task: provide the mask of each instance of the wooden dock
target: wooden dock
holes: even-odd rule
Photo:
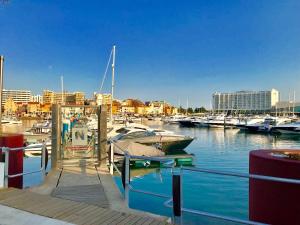
[[[99,174],[96,168],[90,167],[72,167],[68,168],[64,168],[59,175],[50,175],[45,183],[39,187],[21,190],[12,188],[4,189],[0,189],[0,204],[35,214],[75,224],[93,225],[100,224],[116,224],[157,225],[168,224],[165,217],[155,217],[150,214],[121,212],[111,209],[110,204],[103,188]]]

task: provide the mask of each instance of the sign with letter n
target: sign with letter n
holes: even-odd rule
[[[72,146],[87,146],[88,144],[88,129],[85,127],[74,127],[72,130]]]

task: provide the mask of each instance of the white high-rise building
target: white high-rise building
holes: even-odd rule
[[[6,100],[10,98],[16,103],[28,103],[31,99],[31,91],[27,90],[11,90],[3,89],[2,94],[2,104],[5,104]]]
[[[212,102],[213,110],[222,111],[235,110],[258,111],[266,111],[271,110],[272,107],[276,105],[277,102],[279,102],[279,91],[273,89],[269,91],[241,91],[230,93],[221,93],[217,92],[213,94],[212,98]]]
[[[33,102],[43,103],[43,96],[41,95],[32,95],[30,101]]]

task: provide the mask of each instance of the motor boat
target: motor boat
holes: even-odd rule
[[[124,140],[130,140],[134,142],[146,145],[150,145],[155,146],[165,152],[171,153],[178,150],[183,150],[195,139],[191,137],[175,134],[169,131],[164,131],[155,129],[134,127],[123,127],[116,131],[117,135],[111,138],[115,141]]]
[[[277,132],[283,134],[298,134],[299,136],[300,132],[300,122],[292,122],[294,123],[283,124],[272,127],[272,132]]]
[[[264,122],[265,118],[261,117],[256,117],[252,118],[244,118],[239,121],[240,122],[236,124],[236,127],[240,129],[241,130],[242,130],[246,129],[246,125],[250,125],[262,123]]]
[[[169,117],[164,118],[164,119],[163,121],[170,124],[178,124],[179,122],[180,121],[186,118],[186,116],[182,115],[177,115]]]
[[[28,157],[40,157],[41,155],[41,150],[43,146],[43,143],[39,142],[41,143],[27,143],[25,147],[26,147],[25,150],[25,155]],[[51,140],[45,142],[46,148],[48,152],[48,154],[51,154],[51,149],[52,147]]]
[[[284,124],[290,123],[291,121],[291,119],[282,117],[266,117],[262,123],[257,123],[246,125],[245,127],[248,131],[253,132],[260,132],[267,133],[271,132],[272,128],[272,127]]]
[[[196,125],[192,122],[196,119],[193,117],[188,117],[178,120],[179,125],[182,127],[193,127]]]

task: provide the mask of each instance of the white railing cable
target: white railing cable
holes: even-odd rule
[[[34,146],[37,148],[40,148],[41,154],[42,164],[40,169],[35,171],[26,172],[10,175],[9,174],[9,169],[8,171],[9,165],[9,157],[10,151],[16,151],[21,150],[25,151],[31,148],[28,147],[18,147],[16,148],[2,147],[2,152],[5,153],[5,162],[4,177],[4,181],[5,187],[8,187],[8,179],[10,178],[14,178],[18,177],[42,172],[42,177],[44,181],[46,174],[46,144],[44,143],[42,144]]]

